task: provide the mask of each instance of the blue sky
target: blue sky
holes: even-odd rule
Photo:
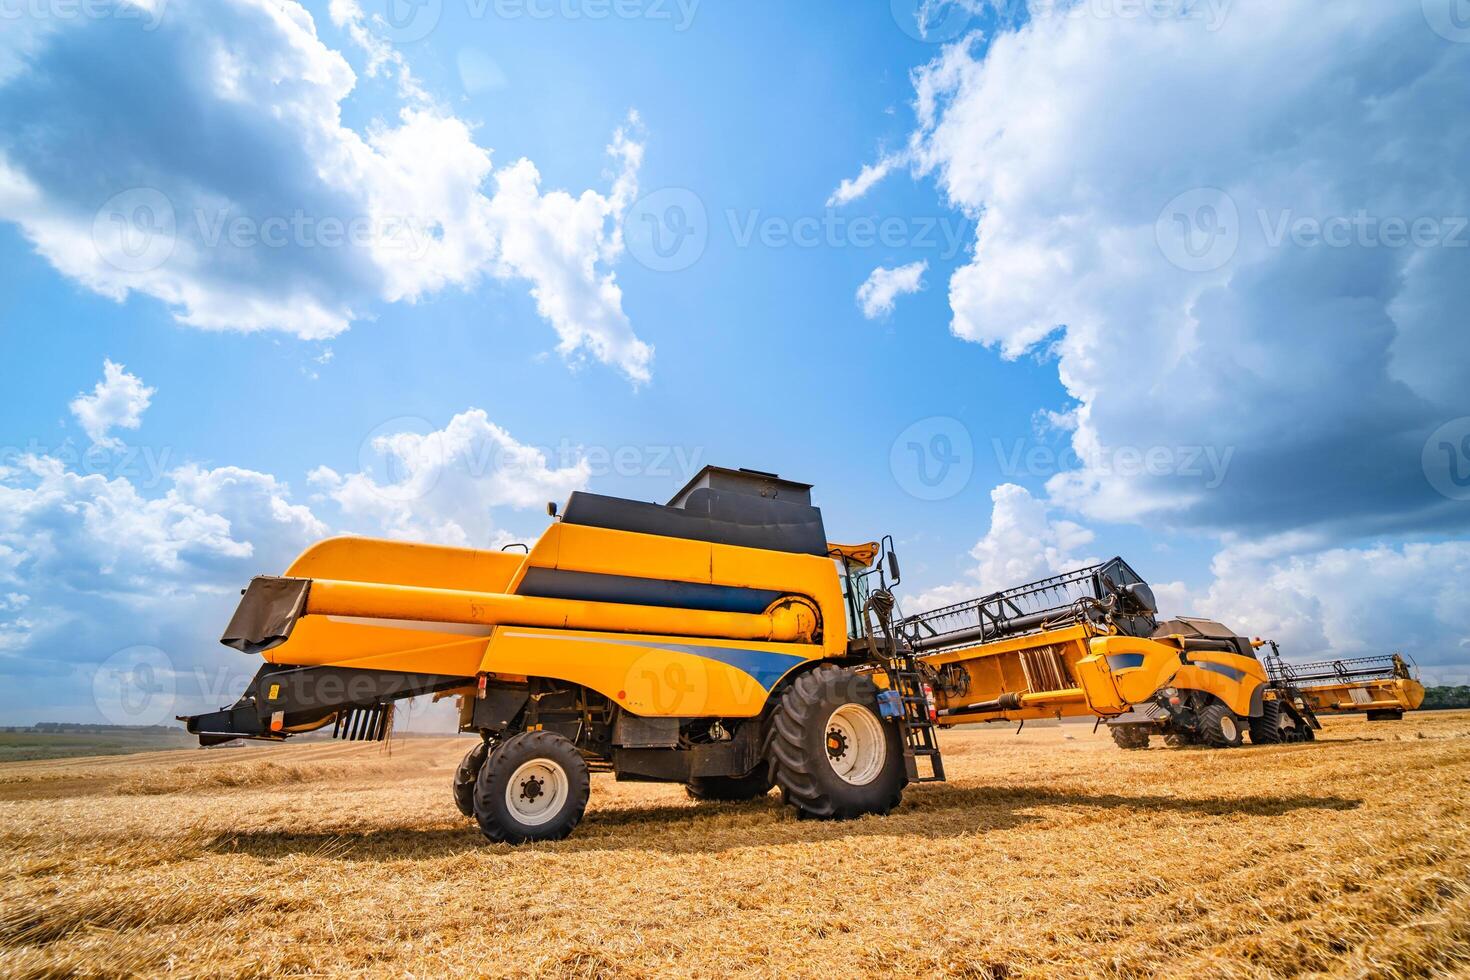
[[[0,478],[0,723],[111,715],[107,664],[159,663],[184,709],[208,704],[198,673],[252,668],[214,642],[239,584],[278,568],[318,533],[373,533],[490,546],[539,532],[542,501],[575,488],[661,500],[704,462],[763,468],[812,482],[834,539],[899,538],[911,604],[959,597],[1120,552],[1180,611],[1216,615],[1308,657],[1407,650],[1444,679],[1464,678],[1469,655],[1465,473],[1470,473],[1465,296],[1470,31],[1433,0],[1337,4],[1327,11],[1241,0],[1140,7],[1125,0],[991,4],[903,4],[431,0],[418,6],[256,4],[253,0],[93,4],[90,15],[36,0],[0,39],[0,321],[5,338]],[[162,237],[137,238],[140,204],[156,222],[162,202],[174,224]],[[364,225],[368,240],[343,245],[322,221]],[[255,238],[296,215],[309,223],[272,246]]]

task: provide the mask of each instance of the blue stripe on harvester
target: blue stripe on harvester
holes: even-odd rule
[[[638,645],[685,653],[718,661],[742,671],[754,678],[764,689],[769,690],[791,669],[807,659],[799,656],[755,649],[658,643],[654,644],[643,643]]]
[[[1214,662],[1204,661],[1194,661],[1192,666],[1218,673],[1235,681],[1240,681],[1246,676],[1244,672],[1230,666]]]

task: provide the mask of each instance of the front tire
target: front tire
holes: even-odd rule
[[[1150,738],[1150,732],[1148,726],[1133,724],[1110,726],[1110,732],[1113,739],[1119,748],[1126,750],[1143,750],[1149,748]]]
[[[1282,704],[1276,700],[1264,700],[1262,717],[1249,719],[1249,727],[1251,743],[1256,745],[1281,743],[1284,739],[1282,724]]]
[[[767,795],[772,786],[768,765],[762,765],[745,776],[692,777],[686,785],[686,791],[691,799],[715,802],[740,802],[753,800]]]
[[[586,762],[568,739],[549,731],[519,733],[494,748],[480,771],[474,787],[474,814],[484,836],[493,842],[516,844],[534,841],[565,839],[582,819],[590,792],[590,778]]]
[[[771,780],[781,788],[783,798],[804,816],[823,819],[850,819],[869,814],[885,814],[899,804],[906,781],[903,740],[897,725],[883,721],[877,708],[877,689],[871,678],[846,669],[825,665],[797,678],[774,710],[766,750]]]
[[[1208,746],[1216,748],[1232,748],[1242,745],[1242,730],[1239,719],[1232,711],[1222,703],[1214,702],[1205,707],[1198,715],[1201,741]]]

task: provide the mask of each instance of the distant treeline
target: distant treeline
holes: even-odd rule
[[[1470,708],[1470,685],[1461,685],[1457,686],[1433,686],[1425,688],[1425,699],[1422,705],[1422,709]]]

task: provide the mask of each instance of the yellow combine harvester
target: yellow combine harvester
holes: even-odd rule
[[[1278,645],[1271,640],[1272,654],[1266,661],[1274,683],[1290,692],[1297,701],[1320,713],[1365,713],[1368,720],[1400,720],[1405,711],[1418,709],[1425,698],[1424,686],[1415,676],[1412,663],[1402,654],[1301,664],[1287,664],[1281,657]]]
[[[861,631],[891,600],[888,578],[898,578],[897,560],[876,543],[853,547],[830,545],[808,486],[761,472],[707,467],[665,506],[577,492],[527,553],[470,550],[354,538],[328,539],[308,549],[280,576],[252,580],[221,642],[267,660],[238,703],[219,711],[183,719],[204,745],[242,738],[277,740],[330,725],[339,738],[382,739],[390,729],[393,702],[420,694],[461,695],[461,729],[481,735],[454,777],[454,801],[492,840],[517,842],[565,837],[583,816],[591,770],[614,771],[619,779],[682,781],[697,798],[750,799],[777,784],[788,802],[811,816],[839,818],[885,812],[895,806],[923,756],[938,758],[917,664],[902,662]]]
[[[1319,726],[1310,712],[1283,697],[1258,659],[1253,643],[1214,621],[1182,617],[1159,623],[1154,596],[1146,583],[1120,557],[901,620],[897,628],[907,645],[937,672],[941,725],[1048,717],[1093,716],[1107,719],[1115,742],[1126,749],[1145,749],[1156,734],[1172,745],[1239,746],[1247,730],[1253,743],[1310,740]]]

